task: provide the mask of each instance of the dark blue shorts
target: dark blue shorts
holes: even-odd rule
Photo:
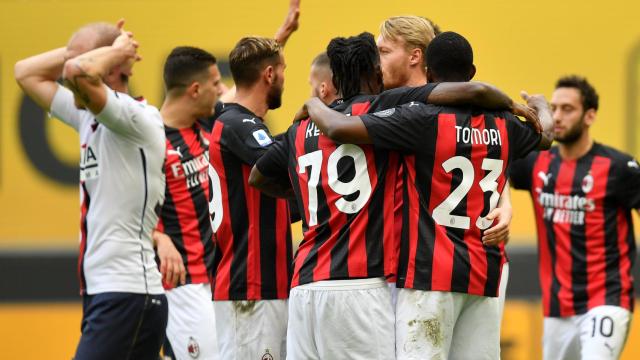
[[[83,299],[83,316],[81,328],[82,333],[74,360],[100,360],[104,359],[141,360],[158,360],[160,349],[164,341],[168,315],[168,305],[165,295],[153,295],[122,293],[103,293],[94,295],[85,295]]]

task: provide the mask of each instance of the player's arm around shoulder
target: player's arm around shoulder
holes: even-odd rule
[[[368,131],[360,117],[356,116],[352,117],[347,116],[328,107],[318,97],[314,97],[305,102],[305,107],[311,119],[318,127],[323,134],[333,140],[340,143],[363,144],[370,144],[371,142]]]
[[[472,105],[489,109],[508,110],[512,108],[513,102],[511,98],[495,86],[486,83],[469,81],[471,82],[449,82],[439,83],[427,96],[426,102],[432,104],[446,106]]]

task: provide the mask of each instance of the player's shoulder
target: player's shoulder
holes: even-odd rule
[[[432,117],[446,110],[445,107],[414,101],[408,103],[389,108],[381,109],[371,113],[373,115],[379,118],[396,117],[400,117],[404,119],[419,119],[428,117]]]
[[[226,126],[224,127],[239,128],[245,127],[248,125],[254,125],[262,123],[262,119],[243,106],[235,103],[228,103],[220,110],[219,115],[216,120],[221,122]]]
[[[638,162],[631,155],[617,149],[611,146],[596,142],[594,142],[593,147],[593,151],[595,155],[608,158],[615,164],[621,166],[627,166],[633,168],[638,168]]]

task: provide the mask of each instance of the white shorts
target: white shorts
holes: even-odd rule
[[[631,314],[628,310],[617,306],[598,306],[583,314],[564,318],[548,317],[544,318],[543,356],[544,360],[567,359],[597,359],[601,360],[618,359],[623,349],[630,326]]]
[[[397,301],[397,297],[398,289],[396,286],[396,282],[388,282],[387,284],[390,290],[391,294],[391,301],[394,312],[395,314],[395,309]]]
[[[287,333],[287,352],[289,360],[300,360],[359,359],[368,360],[372,359],[387,360],[395,358],[394,318],[389,288],[383,278],[321,281],[295,287],[290,291],[289,322]]]
[[[167,337],[177,360],[198,358],[199,359],[219,359],[216,336],[214,314],[210,284],[189,284],[166,291],[169,307],[169,313],[166,331]]]
[[[506,301],[506,292],[508,283],[509,273],[509,263],[505,262],[503,265],[501,275],[498,295],[499,309],[499,314],[501,320],[503,318],[505,299]]]
[[[500,353],[500,321],[498,299],[494,297],[488,297],[449,292],[429,291],[406,289],[400,289],[398,293],[398,299],[396,311],[396,345],[397,359],[471,359],[478,360],[487,359],[492,360],[499,359]]]
[[[213,301],[216,319],[216,329],[217,329],[220,358],[226,360],[284,360],[286,356],[287,300],[228,301],[217,301]]]

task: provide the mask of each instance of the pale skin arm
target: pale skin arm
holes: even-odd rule
[[[62,47],[18,61],[15,65],[14,70],[14,74],[17,82],[22,89],[38,106],[47,111],[50,111],[52,102],[59,85],[56,81],[62,74],[63,68],[65,61],[66,47]]]
[[[281,48],[284,48],[291,35],[299,28],[300,4],[300,0],[291,0],[289,6],[288,12],[285,18],[284,22],[276,32],[274,38]],[[236,90],[235,84],[232,87],[225,90],[219,100],[224,103],[232,102],[235,96]]]
[[[549,149],[554,139],[553,128],[553,117],[548,103],[543,95],[530,95],[525,91],[521,91],[521,97],[526,101],[528,106],[536,110],[540,122],[542,137],[541,141],[539,145],[539,150],[545,150]]]
[[[102,79],[105,76],[116,66],[123,65],[129,62],[134,62],[140,59],[136,52],[138,46],[137,42],[133,40],[132,33],[122,30],[121,35],[114,41],[113,45],[95,49],[67,61],[64,65],[63,75],[65,87],[70,89],[79,103],[96,115],[102,111],[106,103],[107,96],[106,89]]]
[[[163,281],[175,287],[179,283],[183,285],[186,283],[186,270],[183,263],[182,257],[175,247],[170,237],[161,231],[154,230],[153,235],[153,240],[156,245],[158,257],[160,261],[160,271],[162,275]]]

